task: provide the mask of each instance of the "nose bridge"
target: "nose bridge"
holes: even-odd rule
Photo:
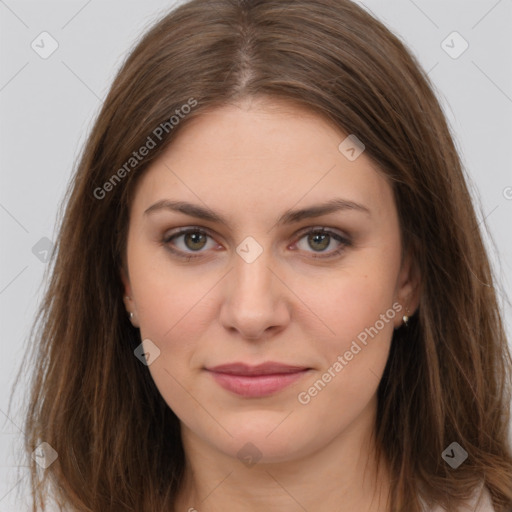
[[[287,321],[288,315],[285,304],[281,303],[279,280],[274,274],[273,266],[275,267],[271,248],[257,241],[251,237],[247,237],[236,249],[237,253],[234,259],[234,268],[230,273],[229,282],[222,307],[221,320],[225,328],[238,330],[244,337],[257,338],[269,327],[281,326]]]
[[[247,301],[248,299],[253,302],[263,300],[268,302],[272,300],[271,294],[273,274],[271,270],[272,264],[272,252],[269,246],[263,246],[264,242],[258,243],[254,237],[248,237],[238,245],[236,250],[237,254],[233,275],[234,285],[231,292],[240,300]]]

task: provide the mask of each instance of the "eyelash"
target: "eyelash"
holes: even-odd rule
[[[331,259],[341,254],[346,248],[351,246],[352,242],[347,238],[340,235],[339,233],[323,228],[316,227],[304,232],[302,232],[297,240],[297,242],[306,236],[312,234],[326,234],[341,243],[340,247],[329,253],[319,256],[314,254],[311,256],[315,259]],[[183,251],[174,249],[168,244],[173,240],[183,235],[192,233],[204,235],[213,238],[208,232],[201,228],[192,227],[182,229],[175,233],[168,235],[163,238],[162,243],[166,245],[167,250],[168,250],[175,255],[188,261],[201,257],[203,252],[196,250],[197,254],[191,253],[183,253]]]

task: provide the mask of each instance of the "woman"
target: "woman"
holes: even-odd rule
[[[60,233],[51,282],[37,321],[37,367],[26,422],[26,450],[32,455],[34,510],[51,495],[64,508],[89,511],[232,510],[399,511],[512,510],[512,451],[508,437],[512,365],[487,258],[457,152],[426,75],[397,38],[359,6],[347,0],[191,1],[172,11],[145,35],[119,72],[87,142],[70,193]]]

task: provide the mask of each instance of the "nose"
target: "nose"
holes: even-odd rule
[[[291,293],[279,275],[273,270],[270,251],[265,251],[254,261],[249,263],[236,254],[234,260],[234,268],[226,275],[223,302],[220,313],[220,321],[223,326],[230,331],[236,331],[243,339],[254,340],[265,339],[270,335],[274,335],[284,329],[290,320],[290,304],[288,298]]]

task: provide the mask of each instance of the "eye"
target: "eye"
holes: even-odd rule
[[[213,239],[209,233],[203,229],[196,227],[190,227],[168,235],[162,240],[168,250],[179,257],[185,258],[188,260],[199,257],[208,244],[208,238]],[[334,231],[323,228],[313,228],[301,235],[295,245],[305,239],[307,244],[312,248],[314,253],[321,253],[320,255],[312,254],[312,258],[330,258],[339,255],[347,247],[351,245],[351,241],[346,237]],[[334,239],[338,244],[336,249],[329,251],[325,251],[332,243]],[[307,248],[299,247],[302,250],[308,252]],[[214,248],[217,245],[213,243]],[[181,239],[180,243],[176,242]]]
[[[314,250],[312,252],[321,253],[321,255],[312,254],[313,258],[330,258],[339,255],[347,247],[351,245],[351,241],[338,233],[324,228],[314,228],[302,234],[299,240],[296,244],[306,238],[306,244]],[[329,251],[325,251],[331,244],[333,240],[337,241],[338,245],[334,250]],[[301,248],[307,251],[307,249]]]
[[[186,228],[188,229],[183,229],[176,233],[169,235],[164,238],[163,242],[172,253],[189,259],[199,257],[190,253],[199,252],[207,245],[207,239],[212,237],[207,232],[199,228]],[[180,244],[175,242],[182,237],[182,243]],[[178,249],[174,249],[173,247],[178,246]]]

